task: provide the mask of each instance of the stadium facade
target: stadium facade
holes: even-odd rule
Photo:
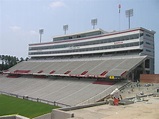
[[[52,42],[29,44],[29,49],[28,53],[30,57],[28,61],[23,61],[3,72],[8,75],[0,75],[0,92],[5,94],[28,99],[54,104],[54,105],[58,104],[61,106],[74,106],[93,103],[103,100],[106,97],[116,88],[122,88],[130,84],[130,83],[126,81],[122,81],[122,79],[128,79],[134,81],[140,80],[140,74],[154,74],[154,31],[145,29],[140,27],[141,28],[137,28],[120,31],[107,32],[101,29],[95,29],[85,32],[59,36],[54,37]],[[10,77],[11,79],[7,78]]]
[[[139,67],[137,68],[138,72],[135,73],[136,68],[133,72],[133,77],[141,73],[152,74],[154,73],[154,59],[155,55],[154,46],[154,37],[155,31],[146,29],[141,27],[137,28],[120,31],[107,32],[101,29],[94,29],[89,31],[78,33],[67,35],[57,36],[53,38],[53,42],[41,43],[33,44],[29,44],[29,57],[32,59],[64,59],[68,58],[72,59],[77,58],[77,59],[88,58],[97,58],[99,59],[105,57],[113,58],[118,57],[124,57],[126,58],[132,56],[132,57],[139,56],[146,56],[145,60],[141,63]],[[132,75],[132,71],[130,71],[128,75]]]
[[[94,29],[89,31],[78,33],[58,36],[54,37],[52,42],[29,44],[29,49],[28,53],[30,60],[22,62],[11,68],[5,73],[23,75],[53,76],[68,77],[84,78],[109,79],[129,79],[134,81],[139,80],[141,74],[154,74],[154,59],[155,55],[154,46],[154,37],[155,31],[146,29],[141,27],[137,28],[120,31],[107,32],[101,29]]]

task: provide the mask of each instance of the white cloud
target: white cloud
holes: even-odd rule
[[[11,31],[16,32],[21,30],[21,27],[17,26],[11,26],[9,27]]]
[[[52,8],[56,8],[63,7],[65,6],[64,2],[60,1],[54,1],[52,2],[51,2],[49,6]]]

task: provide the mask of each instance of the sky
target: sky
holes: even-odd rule
[[[63,25],[68,25],[68,29],[67,34],[86,31],[92,29],[91,23],[91,19],[97,19],[97,24],[94,28],[100,28],[106,31],[120,30],[124,30],[128,29],[128,19],[125,15],[125,10],[133,9],[133,17],[131,17],[131,28],[142,27],[152,30],[156,31],[155,38],[155,73],[159,73],[159,12],[159,0],[0,0],[0,55],[8,55],[26,58],[28,55],[28,44],[35,43],[40,43],[39,36],[39,29],[44,29],[44,34],[42,34],[42,42],[48,42],[52,41],[53,36],[62,35],[64,34]],[[121,3],[120,16],[119,11],[118,7]]]

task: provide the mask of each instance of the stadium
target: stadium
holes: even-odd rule
[[[15,96],[20,96],[34,100],[39,100],[43,102],[55,104],[61,107],[71,107],[83,105],[88,104],[92,104],[101,100],[110,94],[113,90],[117,88],[121,88],[129,83],[128,81],[133,81],[135,82],[140,80],[140,74],[154,74],[154,37],[155,31],[139,27],[140,28],[126,29],[128,30],[108,32],[101,29],[95,29],[88,31],[77,33],[71,34],[67,34],[59,36],[54,37],[52,42],[29,44],[28,48],[28,52],[29,60],[21,62],[7,70],[3,72],[0,78],[0,92],[4,94],[10,94]]]

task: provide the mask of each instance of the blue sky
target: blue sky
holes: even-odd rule
[[[101,28],[107,31],[119,30],[119,20],[118,5],[121,4],[120,21],[120,30],[128,29],[128,20],[125,16],[125,10],[134,8],[134,15],[131,19],[131,28],[142,27],[156,31],[155,38],[155,69],[156,73],[159,73],[159,12],[159,0],[0,0],[0,54],[9,55],[20,57],[27,57],[28,49],[28,44],[35,43],[39,42],[39,35],[38,31],[42,28],[44,29],[44,33],[42,37],[42,42],[46,42],[51,41],[53,36],[60,35],[64,34],[63,27],[64,24],[68,24],[69,26],[67,34],[71,33],[80,32],[92,29],[91,23],[91,19],[97,18],[98,22],[96,28]]]

